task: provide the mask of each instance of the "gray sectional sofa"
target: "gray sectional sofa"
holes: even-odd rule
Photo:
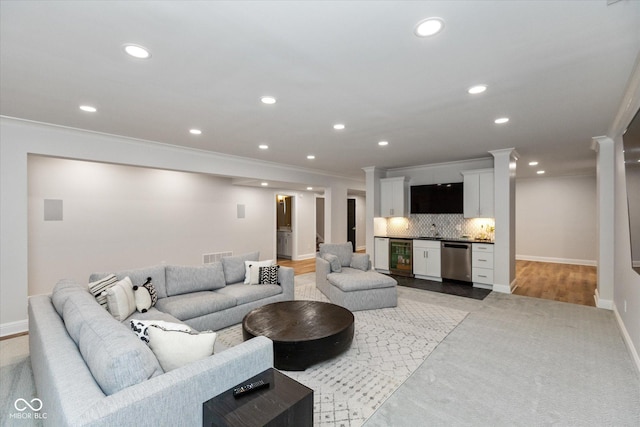
[[[29,300],[29,338],[31,362],[38,397],[43,403],[42,413],[47,413],[44,425],[61,426],[170,425],[202,425],[202,403],[228,389],[273,366],[272,342],[264,337],[258,337],[228,349],[216,342],[214,354],[167,372],[163,371],[152,350],[131,331],[129,319],[158,320],[185,324],[196,330],[216,330],[240,322],[245,314],[254,308],[272,302],[293,299],[293,269],[282,267],[278,271],[279,285],[243,285],[245,256],[229,258],[213,265],[204,267],[160,266],[117,273],[118,277],[129,276],[134,283],[141,283],[151,276],[158,295],[157,305],[144,313],[136,312],[122,322],[115,319],[88,291],[87,285],[68,280],[59,281],[51,295],[32,296]],[[96,272],[91,279],[104,276]],[[258,259],[255,253],[248,257]]]

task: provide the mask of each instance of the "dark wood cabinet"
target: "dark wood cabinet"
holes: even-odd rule
[[[218,427],[237,426],[250,427],[267,426],[271,427],[280,426],[292,426],[298,427],[313,426],[313,390],[301,384],[276,370],[271,368],[236,386],[239,386],[261,380],[269,383],[269,387],[254,391],[237,398],[233,397],[233,388],[209,400],[203,404],[203,427]]]

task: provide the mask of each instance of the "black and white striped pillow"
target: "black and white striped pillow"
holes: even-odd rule
[[[96,299],[99,304],[103,306],[103,308],[107,309],[107,295],[106,291],[111,287],[115,285],[118,281],[118,280],[115,274],[111,274],[101,279],[96,281],[88,284],[88,288],[90,292]]]
[[[259,280],[258,284],[278,284],[278,276],[279,264],[274,266],[262,267],[259,268]]]

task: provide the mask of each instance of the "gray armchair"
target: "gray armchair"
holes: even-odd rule
[[[349,242],[344,243],[323,243],[319,245],[319,251],[316,255],[316,287],[324,294],[329,297],[330,284],[326,275],[333,273],[356,274],[371,270],[371,262],[368,254],[354,253],[352,244]]]

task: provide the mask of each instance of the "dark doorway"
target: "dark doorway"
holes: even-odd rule
[[[352,243],[353,249],[355,252],[356,248],[356,199],[348,199],[348,207],[347,230],[347,240]]]

